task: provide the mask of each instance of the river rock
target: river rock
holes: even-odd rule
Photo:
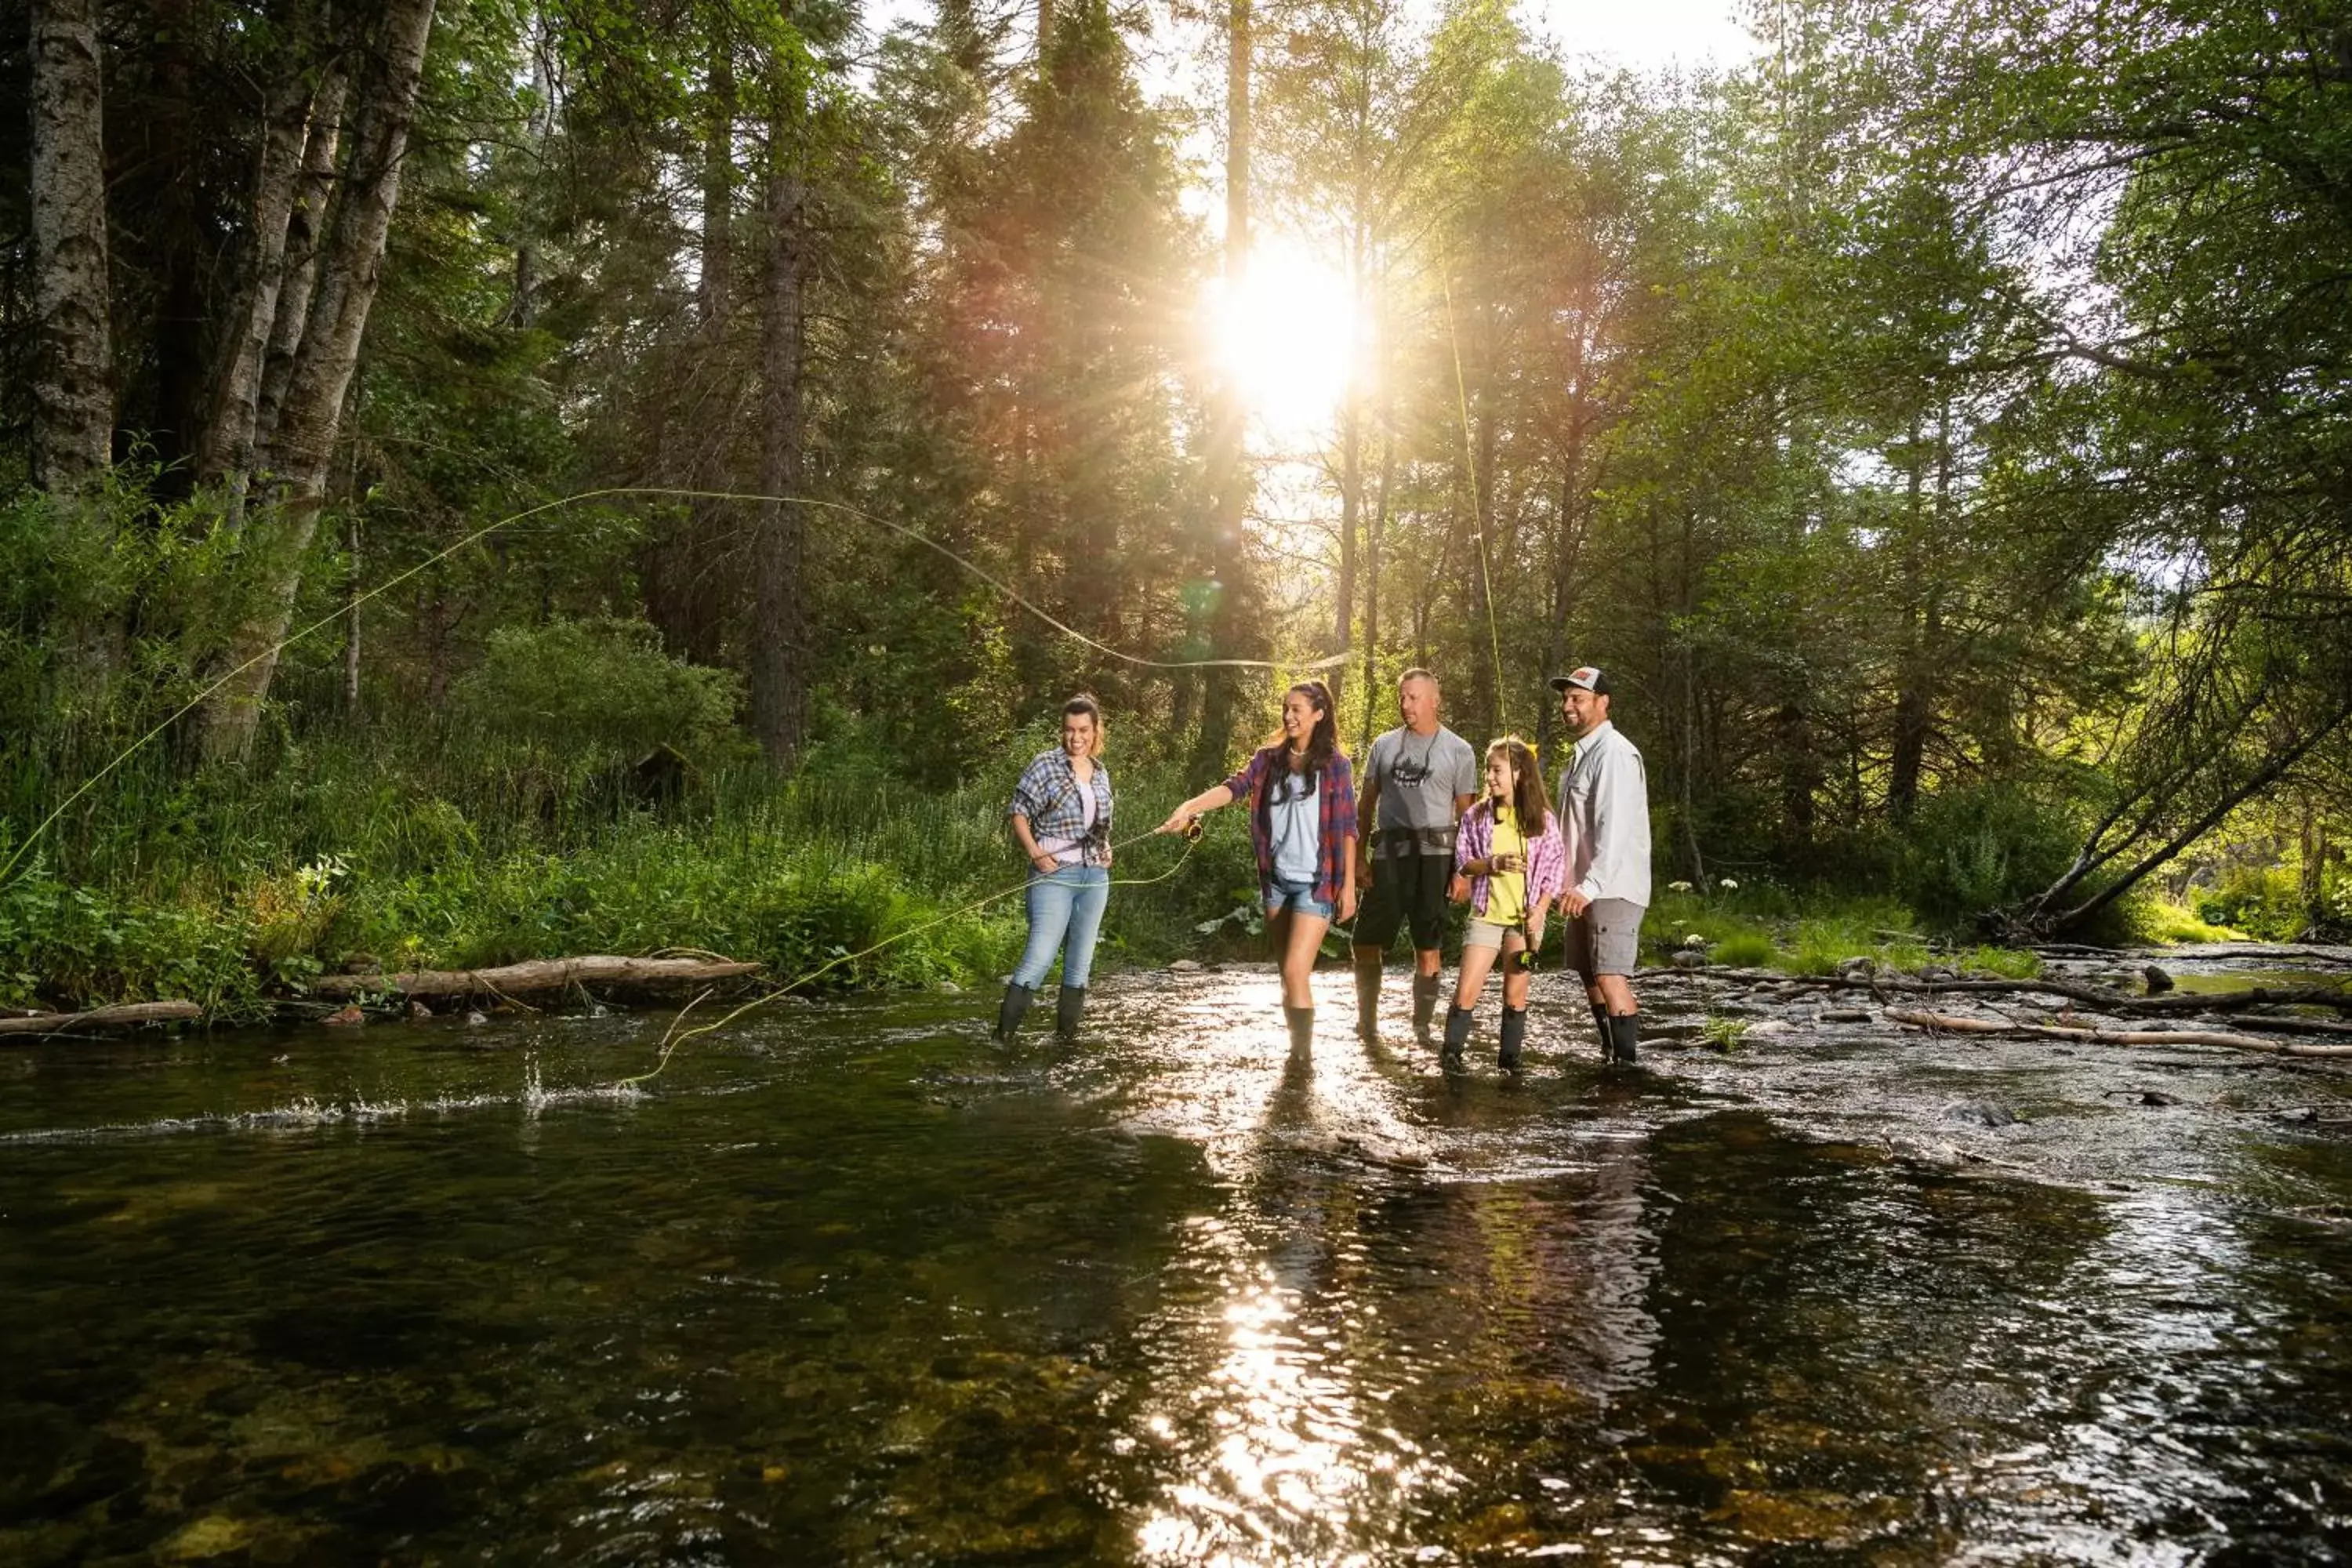
[[[2161,1107],[2176,1106],[2181,1103],[2179,1098],[2163,1091],[2152,1089],[2141,1092],[2138,1102],[2144,1106]]]
[[[1955,971],[1947,966],[1931,964],[1924,967],[1919,971],[1919,977],[1923,982],[1937,983],[1946,983],[1956,981],[1958,977]]]
[[[486,1026],[489,1021],[487,1015],[478,1010],[470,1010],[466,1014],[465,1022],[468,1027],[477,1027]]]
[[[1830,1008],[1820,1011],[1819,1021],[1825,1023],[1848,1024],[1868,1023],[1873,1018],[1872,1013],[1864,1009]]]
[[[327,1026],[346,1027],[362,1026],[366,1018],[361,1008],[354,1005],[345,1007],[325,1017],[322,1021]]]
[[[2151,963],[2143,967],[2140,973],[2146,983],[2147,990],[2149,994],[2157,994],[2173,991],[2175,984],[2171,976],[2164,970],[2156,964]]]
[[[1999,1102],[1991,1100],[1979,1100],[1958,1102],[1947,1109],[1946,1119],[1993,1129],[2004,1128],[2017,1124],[2019,1120],[2013,1112]]]
[[[1874,961],[1867,955],[1856,955],[1843,960],[1836,965],[1836,972],[1841,978],[1867,978],[1874,974],[1876,967]]]
[[[1675,952],[1671,955],[1669,962],[1675,970],[1689,971],[1703,968],[1706,963],[1706,954],[1702,951],[1685,948]]]
[[[1189,959],[1179,959],[1169,963],[1168,969],[1171,973],[1189,973],[1200,972],[1202,967],[1199,962]]]

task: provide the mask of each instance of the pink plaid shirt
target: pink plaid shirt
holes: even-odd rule
[[[1520,831],[1528,838],[1526,908],[1531,912],[1567,890],[1566,855],[1556,816],[1547,810],[1541,831],[1528,836],[1523,823]],[[1461,818],[1457,836],[1454,864],[1457,871],[1490,854],[1494,830],[1494,808],[1492,796],[1484,795]],[[1489,879],[1482,875],[1472,878],[1471,908],[1474,916],[1485,915]]]

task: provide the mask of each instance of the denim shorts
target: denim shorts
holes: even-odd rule
[[[1335,913],[1335,904],[1314,897],[1314,884],[1310,882],[1292,882],[1275,878],[1267,883],[1265,891],[1265,913],[1270,918],[1286,911],[1305,914],[1329,921]]]

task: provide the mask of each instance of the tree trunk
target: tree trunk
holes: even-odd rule
[[[341,114],[340,75],[314,86],[308,58],[299,54],[289,60],[266,99],[264,133],[250,208],[252,231],[238,313],[239,327],[222,359],[215,380],[209,418],[197,446],[196,476],[201,484],[230,486],[233,525],[247,485],[258,426],[264,374],[282,305],[294,306],[288,295],[289,247],[298,203],[305,195],[305,159],[314,131],[314,110]],[[301,309],[307,309],[308,286],[301,289]]]
[[[1210,622],[1213,657],[1239,658],[1245,617],[1244,527],[1251,488],[1244,447],[1246,416],[1239,378],[1228,366],[1217,399],[1210,444],[1208,479],[1212,496],[1210,555],[1217,586]],[[1226,197],[1223,273],[1227,300],[1239,300],[1245,279],[1249,245],[1251,158],[1252,0],[1229,0]],[[1222,770],[1232,736],[1240,688],[1237,673],[1224,668],[1204,671],[1201,730],[1195,744],[1192,772],[1203,775]]]
[[[226,662],[231,673],[205,705],[200,726],[199,752],[207,762],[241,759],[250,746],[291,614],[302,564],[325,500],[327,473],[369,313],[381,279],[385,241],[397,201],[405,142],[413,121],[436,0],[384,0],[371,75],[355,122],[351,163],[331,240],[321,260],[315,295],[267,455],[278,484],[268,529],[248,528],[246,547],[258,549],[256,611],[232,633]]]
[[[36,264],[35,312],[38,348],[34,390],[33,476],[37,484],[56,495],[78,495],[97,484],[110,464],[114,409],[111,379],[110,307],[103,132],[102,74],[98,0],[32,0],[30,32],[33,59],[30,207]]]
[[[303,145],[301,171],[289,218],[282,262],[283,279],[273,314],[251,431],[243,458],[232,473],[249,470],[275,433],[308,323],[322,258],[330,208],[335,193],[349,77],[340,67],[327,67],[310,108]]]
[[[802,484],[804,428],[804,285],[809,241],[801,161],[804,122],[798,80],[787,81],[773,131],[768,206],[771,250],[763,325],[762,489],[772,498],[797,497]],[[754,534],[755,617],[749,642],[751,727],[771,763],[782,771],[795,766],[807,735],[810,653],[804,584],[804,521],[795,500],[772,499],[761,503]]]

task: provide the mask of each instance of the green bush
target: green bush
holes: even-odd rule
[[[462,725],[496,741],[527,748],[569,777],[607,771],[632,764],[657,746],[667,745],[698,764],[709,765],[738,758],[744,745],[732,720],[741,700],[741,679],[732,672],[688,664],[662,652],[656,629],[643,622],[610,619],[553,620],[539,626],[507,626],[491,634],[483,665],[460,679],[452,689],[453,708]]]
[[[2193,894],[2189,907],[2197,918],[2209,925],[2232,928],[2265,941],[2292,941],[2312,923],[2296,872],[2285,867],[2234,866],[2226,869],[2214,888]]]
[[[1921,803],[1904,828],[1895,873],[1895,890],[1902,900],[1932,924],[1963,926],[2052,885],[2072,862],[2078,838],[2069,816],[2021,786],[1985,786],[1944,792]]]

